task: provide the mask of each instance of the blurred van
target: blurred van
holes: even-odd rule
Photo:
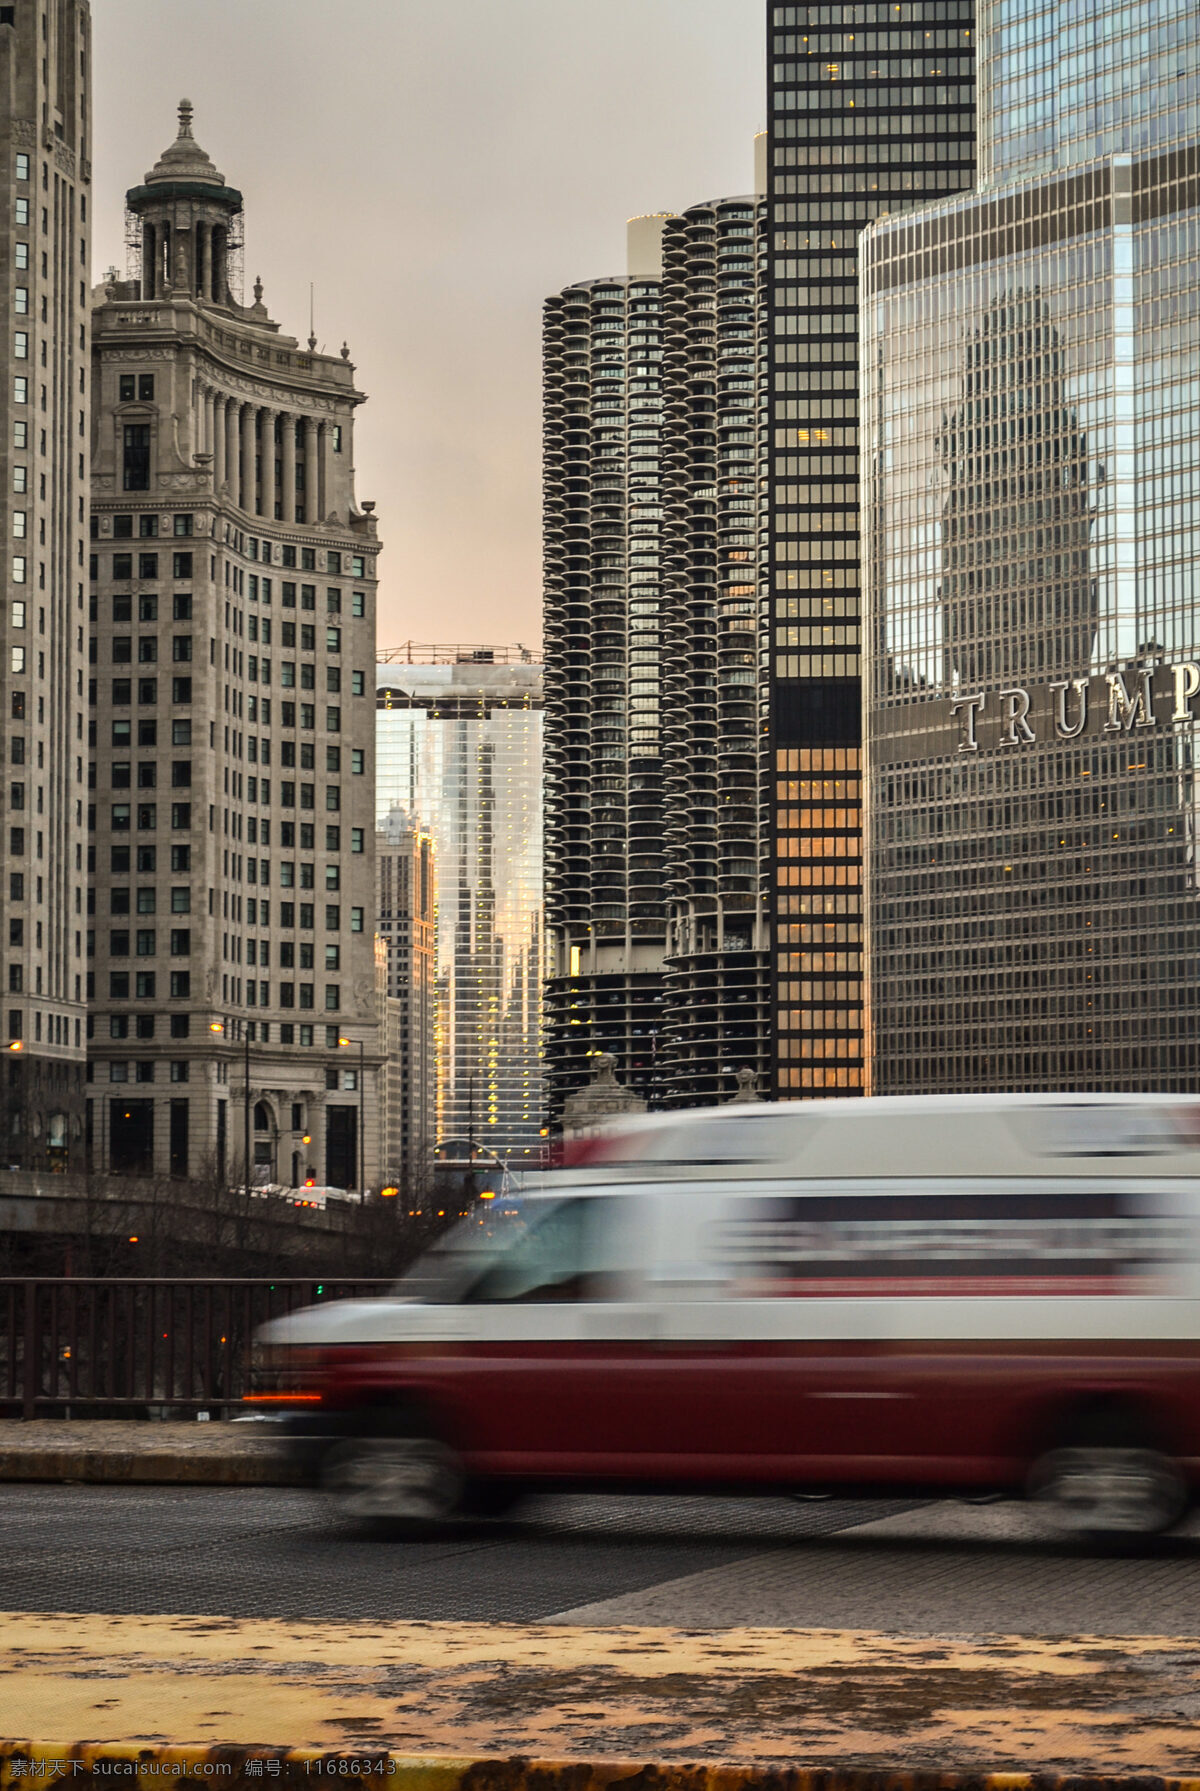
[[[386,1298],[332,1303],[272,1322],[258,1335],[256,1394],[287,1410],[292,1452],[348,1513],[415,1527],[505,1506],[527,1488],[712,1489],[869,1495],[1032,1494],[1067,1528],[1093,1535],[1162,1531],[1184,1515],[1200,1475],[1200,1101],[1168,1096],[965,1096],[816,1102],[663,1115],[616,1129],[587,1162],[453,1228]]]

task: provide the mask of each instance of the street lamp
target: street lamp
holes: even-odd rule
[[[359,1181],[360,1203],[365,1202],[365,1089],[364,1062],[364,1043],[360,1038],[358,1042],[359,1056],[358,1087],[359,1097],[359,1153]],[[339,1037],[338,1042],[339,1047],[348,1047],[353,1043],[349,1038]]]

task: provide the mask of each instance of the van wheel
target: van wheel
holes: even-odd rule
[[[437,1439],[427,1436],[360,1436],[336,1445],[323,1460],[321,1483],[340,1511],[353,1519],[384,1520],[391,1526],[418,1530],[443,1524],[460,1511],[466,1480],[456,1456]]]
[[[1188,1502],[1188,1487],[1175,1461],[1152,1449],[1096,1445],[1059,1449],[1043,1456],[1034,1466],[1029,1481],[1030,1496],[1039,1503],[1060,1530],[1079,1537],[1100,1540],[1163,1533],[1181,1519]]]

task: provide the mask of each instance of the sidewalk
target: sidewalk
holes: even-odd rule
[[[99,1483],[180,1483],[210,1485],[296,1485],[297,1479],[279,1460],[274,1426],[266,1423],[105,1420],[35,1420],[0,1420],[0,1481],[69,1481]]]

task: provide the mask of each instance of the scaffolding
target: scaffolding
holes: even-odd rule
[[[520,643],[510,646],[500,646],[473,644],[428,644],[408,641],[397,647],[376,649],[376,664],[465,664],[494,665],[535,664],[540,662],[533,651]]]

